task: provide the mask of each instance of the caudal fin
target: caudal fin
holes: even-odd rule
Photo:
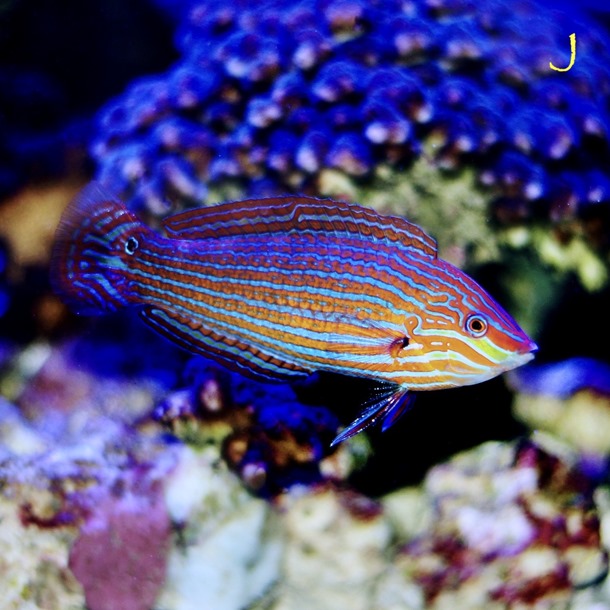
[[[88,185],[68,206],[63,214],[56,232],[51,261],[50,276],[52,285],[57,294],[76,312],[86,314],[96,314],[116,310],[128,302],[128,292],[125,271],[129,262],[129,254],[125,252],[128,238],[142,231],[144,225],[118,199],[96,182]]]

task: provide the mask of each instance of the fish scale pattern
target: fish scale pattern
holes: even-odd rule
[[[324,168],[334,168],[361,182],[372,178],[377,167],[388,164],[400,172],[424,151],[448,171],[471,165],[497,202],[500,219],[542,214],[558,220],[610,202],[608,160],[610,71],[604,34],[597,27],[525,0],[516,2],[453,0],[263,0],[255,4],[242,0],[192,2],[178,27],[177,41],[182,57],[167,73],[138,80],[101,112],[92,151],[98,163],[98,178],[121,190],[134,206],[154,216],[205,201],[210,185],[236,182],[250,197],[289,192],[316,192],[316,179]],[[569,72],[556,72],[548,65],[567,66],[570,54],[569,33],[577,32],[577,61]]]

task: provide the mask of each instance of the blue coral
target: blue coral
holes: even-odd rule
[[[7,271],[9,256],[6,244],[0,241],[0,319],[2,318],[9,308],[10,302],[10,288],[7,281]]]
[[[602,361],[586,357],[575,357],[564,361],[522,368],[511,372],[510,377],[512,383],[519,391],[531,394],[541,394],[565,399],[582,390],[589,390],[597,394],[610,396],[610,365]]]
[[[608,203],[609,120],[607,103],[610,79],[604,36],[591,24],[581,26],[573,19],[526,0],[508,5],[495,0],[482,3],[460,0],[365,1],[361,0],[265,0],[255,6],[243,1],[211,1],[187,4],[177,37],[182,59],[170,72],[135,83],[101,113],[94,151],[101,178],[120,188],[136,205],[160,216],[172,206],[196,205],[206,198],[207,187],[227,180],[237,182],[245,192],[316,191],[316,179],[323,168],[336,168],[360,180],[369,178],[380,164],[389,163],[399,170],[407,166],[433,137],[438,164],[447,170],[474,164],[484,185],[502,202],[500,218],[513,218],[542,209],[553,218],[561,218],[577,209]],[[563,66],[569,58],[569,32],[578,31],[578,54],[575,66],[567,74],[550,70],[549,61]],[[565,206],[571,196],[577,206]]]

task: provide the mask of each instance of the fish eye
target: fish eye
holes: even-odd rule
[[[482,316],[478,314],[473,314],[467,318],[465,323],[465,327],[468,333],[474,337],[481,337],[485,335],[488,328],[488,324],[486,319]]]
[[[135,237],[131,236],[127,240],[124,247],[126,254],[131,255],[135,253],[139,246],[139,242],[138,241]]]

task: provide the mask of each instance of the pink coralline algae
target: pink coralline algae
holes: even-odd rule
[[[169,550],[171,531],[170,522],[161,493],[157,490],[145,495],[126,494],[121,497],[108,497],[100,503],[81,528],[79,535],[71,550],[69,566],[84,589],[89,610],[150,610],[164,582],[166,566],[166,556]]]
[[[515,450],[503,451],[495,443],[478,449],[478,462],[462,456],[432,470],[427,481],[427,491],[433,497],[436,513],[429,533],[407,544],[400,553],[399,563],[423,590],[428,608],[443,607],[442,599],[468,600],[464,607],[509,608],[541,608],[540,604],[567,603],[576,588],[588,586],[603,579],[607,572],[608,560],[600,540],[600,525],[592,494],[593,486],[586,476],[556,456],[528,441]]]
[[[4,399],[0,402],[0,487],[2,491],[3,551],[19,558],[17,581],[12,582],[3,595],[24,600],[33,588],[41,598],[55,590],[62,600],[54,604],[40,601],[40,607],[64,608],[77,606],[64,600],[84,596],[89,610],[150,610],[164,583],[165,567],[171,544],[171,522],[165,503],[164,489],[178,461],[172,449],[159,436],[161,430],[141,421],[164,392],[149,360],[128,368],[125,347],[118,352],[94,331],[83,342],[71,339],[53,347],[42,347],[37,354],[30,354],[30,376],[22,379],[15,406]],[[50,554],[65,578],[56,582],[41,574]],[[96,359],[108,359],[108,369],[90,368],[85,353]],[[139,356],[145,347],[134,344]],[[106,341],[111,342],[112,335],[105,331]],[[8,603],[1,608],[22,607]]]
[[[550,11],[529,0],[509,4],[493,0],[483,2],[330,0],[289,2],[267,0],[257,3],[213,1],[189,3],[177,34],[182,58],[168,73],[139,80],[101,113],[93,153],[99,164],[98,177],[121,191],[135,206],[161,216],[173,206],[195,205],[206,199],[209,186],[235,183],[251,196],[285,192],[316,192],[319,172],[331,167],[361,181],[370,179],[381,164],[403,171],[426,148],[441,168],[476,167],[480,180],[496,198],[498,218],[505,220],[542,213],[557,220],[606,206],[610,198],[610,182],[604,169],[610,159],[607,96],[610,90],[606,37],[592,24],[579,25],[574,16]],[[568,33],[578,29],[578,60],[567,74],[552,70],[548,64],[570,59]]]

